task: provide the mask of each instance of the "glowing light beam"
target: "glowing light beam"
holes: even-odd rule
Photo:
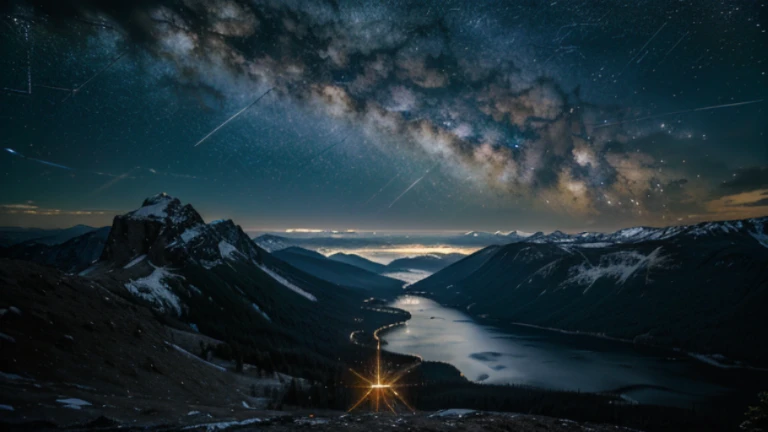
[[[244,112],[256,104],[256,103],[273,90],[273,88],[270,88],[250,104],[245,107],[236,113],[201,139],[201,140],[197,142],[194,146],[195,148],[201,144],[223,127],[236,118]]]
[[[426,177],[432,170],[434,168],[438,165],[436,163],[435,165],[427,170],[424,175],[423,175],[415,181],[398,196],[388,207],[388,208],[392,208],[393,205],[397,202],[412,189]]]
[[[630,119],[607,123],[593,125],[595,129],[613,126],[622,124],[631,123],[652,119],[673,115],[704,111],[728,108],[753,104],[764,102],[764,99],[757,99],[759,100],[754,100],[734,103],[709,106],[677,111],[669,112]]]

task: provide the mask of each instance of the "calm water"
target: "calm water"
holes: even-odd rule
[[[675,356],[671,354],[639,352],[633,345],[591,337],[570,335],[549,331],[522,327],[509,331],[503,331],[476,323],[467,315],[457,310],[443,307],[430,299],[405,295],[390,305],[409,311],[413,317],[407,324],[384,334],[383,338],[387,343],[383,349],[398,353],[419,355],[426,360],[447,362],[458,368],[468,379],[478,382],[498,384],[521,384],[553,389],[576,390],[585,392],[620,391],[625,397],[639,402],[689,407],[694,403],[724,395],[739,388],[737,382],[743,382],[745,372],[721,370],[684,356]],[[728,374],[739,375],[739,379],[732,379]]]

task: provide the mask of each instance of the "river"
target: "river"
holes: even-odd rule
[[[395,353],[419,355],[425,360],[448,362],[458,369],[471,381],[493,384],[519,384],[551,389],[591,392],[616,391],[629,400],[638,402],[685,407],[743,390],[742,384],[749,379],[744,371],[723,370],[703,363],[683,354],[666,351],[646,349],[640,350],[632,344],[588,336],[566,334],[548,330],[524,327],[502,330],[480,324],[461,311],[444,307],[429,299],[415,296],[402,296],[390,305],[410,312],[413,316],[405,325],[386,332],[382,337],[386,342],[384,349]]]

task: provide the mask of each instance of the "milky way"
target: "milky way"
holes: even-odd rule
[[[757,2],[730,1],[448,2],[385,2],[217,1],[187,0],[172,2],[143,1],[117,7],[107,2],[53,2],[34,7],[18,2],[3,12],[3,53],[10,66],[0,85],[6,89],[0,121],[10,131],[3,144],[43,160],[111,173],[122,179],[131,168],[118,161],[125,155],[136,166],[153,166],[146,158],[160,159],[165,170],[190,177],[163,177],[181,183],[159,183],[142,169],[109,189],[140,196],[156,186],[179,191],[185,200],[221,208],[221,195],[231,198],[224,205],[256,226],[281,224],[425,228],[436,222],[442,228],[602,229],[635,224],[664,224],[765,215],[767,145],[765,137],[766,35],[757,18],[766,8]],[[7,169],[6,179],[18,186],[0,197],[6,203],[60,199],[45,191],[46,171],[30,181],[29,172],[15,165]],[[124,208],[132,204],[107,195],[101,184],[77,178],[70,190],[73,205]],[[4,167],[22,162],[8,157],[0,161]],[[745,175],[752,182],[730,188]]]

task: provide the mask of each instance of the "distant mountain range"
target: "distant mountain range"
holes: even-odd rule
[[[286,248],[290,246],[297,246],[312,249],[349,249],[395,247],[401,245],[412,245],[416,244],[433,245],[441,245],[461,247],[482,247],[494,244],[505,244],[525,238],[515,232],[506,234],[502,233],[486,233],[473,231],[461,234],[439,235],[417,234],[410,235],[400,234],[384,234],[374,235],[361,233],[353,236],[326,235],[319,233],[312,237],[305,235],[301,236],[269,234],[264,234],[253,238],[261,247],[269,251],[274,251]]]
[[[372,261],[355,254],[337,253],[328,256],[329,259],[355,266],[374,273],[381,273],[386,271],[387,267],[386,265]]]
[[[22,243],[34,243],[46,245],[54,245],[63,243],[71,239],[95,230],[93,227],[82,225],[77,225],[72,227],[63,229],[49,229],[31,228],[9,227],[0,227],[0,247],[6,247]]]
[[[31,240],[16,244],[6,248],[0,248],[0,258],[22,259],[57,268],[68,273],[77,273],[92,265],[101,255],[110,231],[109,227],[92,229],[78,236],[60,243],[46,244]]]
[[[404,282],[399,280],[386,277],[354,265],[328,258],[317,252],[293,246],[272,253],[278,258],[301,270],[326,281],[339,285],[368,291],[380,295],[384,293],[396,295],[401,293]]]
[[[765,366],[768,362],[768,345],[753,343],[768,336],[768,249],[768,218],[658,228],[639,227],[621,230],[611,234],[589,233],[570,235],[558,232],[547,235],[538,233],[511,244],[489,246],[409,287],[412,292],[424,292],[444,304],[460,308],[479,318],[503,326],[519,323],[626,339],[711,355],[727,357]]]

